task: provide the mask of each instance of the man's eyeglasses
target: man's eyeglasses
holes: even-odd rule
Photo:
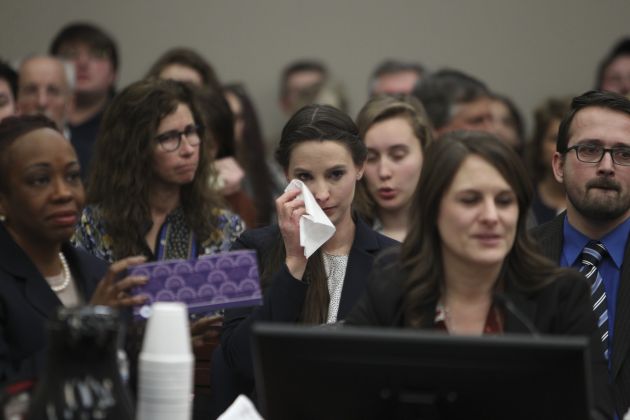
[[[186,126],[183,131],[171,130],[163,133],[155,137],[155,139],[163,150],[169,152],[176,151],[180,146],[182,140],[182,136],[185,137],[190,146],[197,146],[200,144],[201,140],[199,135],[202,129],[201,125],[191,124]]]
[[[622,146],[618,146],[610,148],[606,148],[601,145],[588,143],[584,144],[580,144],[569,147],[565,153],[567,153],[572,150],[576,150],[576,156],[579,161],[587,163],[599,163],[603,158],[606,152],[610,153],[612,159],[615,164],[625,166],[630,166],[630,147]]]

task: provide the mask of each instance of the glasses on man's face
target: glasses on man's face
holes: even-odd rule
[[[580,144],[569,147],[565,153],[567,153],[572,150],[576,151],[577,159],[582,162],[589,163],[599,163],[607,152],[610,153],[612,159],[615,164],[625,166],[630,166],[630,146],[618,146],[610,148],[606,148],[599,144],[586,143],[584,144]]]
[[[190,146],[198,146],[201,141],[199,134],[202,129],[200,125],[190,124],[181,131],[177,130],[171,130],[158,135],[155,138],[159,145],[164,151],[171,152],[175,151],[180,147],[183,135]]]

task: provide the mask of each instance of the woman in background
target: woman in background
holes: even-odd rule
[[[511,99],[504,95],[492,94],[490,106],[490,111],[492,119],[490,131],[499,139],[503,141],[515,151],[519,156],[523,155],[525,143],[525,129],[522,117],[518,109]]]
[[[561,120],[570,108],[570,98],[548,98],[544,103],[537,107],[534,114],[535,124],[533,137],[529,147],[528,161],[531,173],[530,177],[534,183],[534,194],[532,202],[532,209],[538,224],[546,223],[566,208],[566,195],[564,186],[555,179],[552,167],[552,158],[556,149],[557,135]]]
[[[103,260],[109,261],[129,255],[141,254],[151,260],[185,258],[227,250],[244,228],[239,217],[223,208],[221,199],[208,185],[211,169],[210,145],[205,131],[199,124],[204,119],[192,88],[182,83],[165,80],[149,80],[133,83],[114,98],[104,117],[100,134],[96,144],[96,157],[91,173],[86,207],[83,212],[75,237],[76,243]]]
[[[363,217],[371,223],[374,229],[395,240],[403,241],[409,229],[411,199],[418,183],[423,162],[423,151],[431,140],[431,131],[426,114],[422,105],[416,98],[409,96],[396,97],[380,95],[370,99],[361,110],[357,118],[357,124],[360,136],[366,145],[368,151],[364,178],[361,185],[357,199],[357,208]]]
[[[244,221],[247,228],[254,228],[257,224],[258,208],[242,186],[241,179],[245,179],[240,164],[237,160],[237,147],[234,136],[234,121],[233,114],[228,103],[222,93],[217,93],[208,88],[195,88],[199,101],[202,106],[208,137],[213,140],[212,155],[214,161],[233,162],[233,167],[240,173],[238,183],[234,186],[228,185],[224,176],[229,166],[220,166],[215,169],[219,170],[223,169],[223,173],[214,173],[209,182],[213,189],[220,191],[229,208],[237,214]]]
[[[124,258],[110,266],[82,250],[72,247],[69,242],[84,203],[84,193],[78,160],[72,145],[57,129],[55,123],[43,116],[6,117],[0,124],[0,384],[17,379],[36,378],[45,364],[45,351],[47,343],[47,321],[53,319],[58,307],[88,304],[124,307],[143,303],[144,298],[127,296],[127,289],[146,283],[147,279],[142,277],[120,277],[128,267],[143,262],[143,257]]]
[[[252,197],[256,207],[257,215],[255,227],[261,227],[272,223],[272,217],[274,213],[274,197],[282,194],[282,186],[274,185],[269,167],[266,159],[267,155],[257,115],[253,104],[248,94],[241,84],[230,84],[225,87],[224,94],[233,114],[234,122],[234,140],[236,148],[236,159],[245,172],[245,190]]]

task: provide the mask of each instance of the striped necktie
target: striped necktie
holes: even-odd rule
[[[608,317],[606,295],[605,289],[602,277],[599,271],[598,266],[607,253],[605,246],[600,241],[590,241],[583,250],[581,256],[581,261],[582,265],[580,270],[591,283],[591,293],[593,305],[593,310],[597,319],[598,331],[598,335],[601,339],[604,355],[607,361],[609,356],[608,329]]]

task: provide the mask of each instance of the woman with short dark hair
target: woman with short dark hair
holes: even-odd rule
[[[146,283],[146,277],[120,277],[129,266],[145,261],[144,257],[130,257],[112,264],[108,269],[105,263],[69,243],[84,203],[84,193],[77,156],[70,142],[62,136],[52,121],[43,116],[6,117],[0,124],[0,363],[0,384],[18,377],[36,378],[44,365],[44,355],[47,344],[46,325],[59,307],[92,304],[115,306],[130,306],[144,302],[144,297],[131,297],[125,292],[130,288]]]

